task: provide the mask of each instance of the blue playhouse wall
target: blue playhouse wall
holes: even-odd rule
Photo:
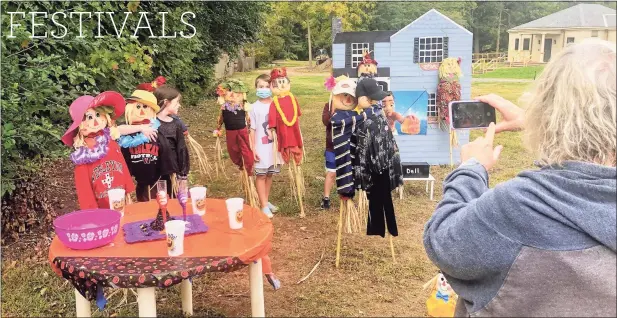
[[[448,37],[449,57],[460,57],[462,61],[461,65],[463,76],[460,80],[462,90],[461,100],[471,100],[472,43],[474,35],[470,32],[435,10],[431,10],[390,37],[390,42],[374,43],[374,57],[378,62],[380,67],[390,67],[390,90],[395,93],[395,103],[397,91],[424,91],[435,94],[438,82],[438,71],[424,71],[413,61],[414,47],[414,38],[441,36]],[[429,123],[427,128],[426,135],[400,135],[395,137],[401,153],[402,162],[427,162],[432,165],[450,164],[449,133],[440,129],[438,124]],[[345,61],[345,44],[333,44],[333,68],[343,68]],[[453,157],[455,164],[460,162],[460,146],[469,142],[469,131],[457,131],[459,147],[453,149]]]

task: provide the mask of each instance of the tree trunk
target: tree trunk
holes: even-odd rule
[[[473,41],[473,49],[474,53],[480,53],[480,47],[479,34],[479,30],[476,28],[474,28]]]
[[[498,27],[497,31],[496,48],[496,53],[499,53],[500,47],[500,39],[501,25],[502,17],[503,7],[502,7],[499,12]]]
[[[312,54],[312,49],[311,34],[310,21],[307,21],[308,39],[308,46],[309,64],[309,68],[313,69]]]

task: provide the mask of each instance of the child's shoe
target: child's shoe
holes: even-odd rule
[[[266,277],[268,281],[272,286],[275,289],[273,290],[277,290],[281,288],[281,283],[279,279],[272,273],[268,274],[265,274]]]
[[[264,207],[266,208],[262,208],[262,212],[269,218],[273,218],[274,215],[272,213],[269,207]]]
[[[279,208],[271,203],[269,201],[268,203],[268,207],[272,213],[275,213],[279,211]]]
[[[329,197],[323,197],[322,200],[321,205],[321,209],[328,210],[326,209],[330,209],[330,201]]]

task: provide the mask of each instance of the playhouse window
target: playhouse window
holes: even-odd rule
[[[426,37],[419,39],[419,51],[418,49],[419,57],[419,63],[426,63],[441,62],[443,58],[443,37]]]
[[[360,64],[363,58],[363,54],[364,50],[369,50],[369,43],[352,43],[351,46],[351,65],[354,69],[359,64]]]
[[[434,93],[429,93],[428,96],[427,117],[428,122],[436,122],[438,119],[438,113],[436,103],[436,94]]]

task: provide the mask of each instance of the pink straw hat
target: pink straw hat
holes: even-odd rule
[[[73,145],[73,139],[75,136],[76,130],[83,121],[86,111],[91,108],[95,108],[101,106],[110,106],[114,108],[114,112],[110,118],[114,120],[123,114],[126,104],[124,98],[120,93],[113,91],[106,91],[94,97],[87,95],[78,98],[69,106],[69,112],[73,120],[72,124],[65,133],[62,138],[63,143],[69,147]]]

